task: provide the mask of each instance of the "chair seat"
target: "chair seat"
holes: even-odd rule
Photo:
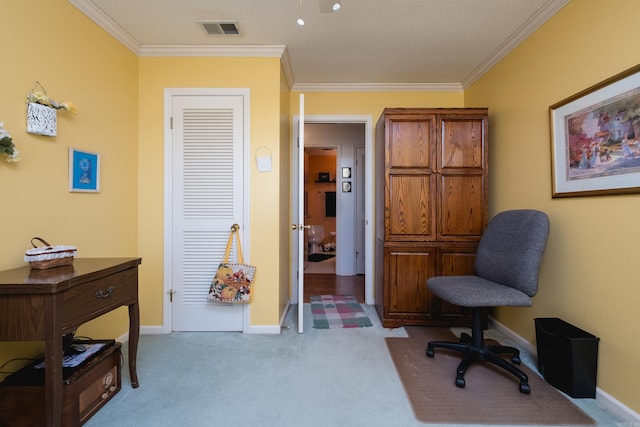
[[[439,276],[428,279],[427,285],[431,292],[442,299],[456,305],[466,307],[484,307],[507,306],[516,306],[527,307],[532,305],[532,300],[527,294],[509,286],[504,286],[477,276]]]

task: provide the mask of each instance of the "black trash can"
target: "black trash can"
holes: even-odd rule
[[[597,359],[599,338],[558,318],[535,318],[538,359],[538,370],[548,383],[569,395],[575,398],[595,398],[596,391]]]

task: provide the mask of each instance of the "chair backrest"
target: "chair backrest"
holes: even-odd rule
[[[484,231],[476,253],[475,266],[475,274],[488,280],[520,290],[531,297],[537,293],[539,269],[547,242],[550,226],[548,216],[543,212],[535,210],[511,210],[499,213],[492,218]]]

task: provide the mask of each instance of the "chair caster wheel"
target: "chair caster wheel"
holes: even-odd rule
[[[530,394],[531,390],[530,385],[527,383],[520,383],[519,390],[521,393],[526,394]]]
[[[519,365],[521,364],[521,360],[519,356],[513,355],[515,356],[512,356],[511,360],[513,364]]]
[[[460,388],[465,388],[466,382],[465,384],[465,379],[460,377],[457,377],[455,381],[455,385]]]
[[[430,358],[433,358],[435,354],[433,349],[431,349],[427,348],[426,352],[426,356]]]

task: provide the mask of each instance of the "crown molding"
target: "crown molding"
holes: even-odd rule
[[[106,15],[105,15],[103,11],[97,7],[89,0],[67,0],[88,17],[102,28],[108,33],[138,56],[141,46],[133,37]]]
[[[507,41],[500,46],[476,68],[462,81],[462,86],[465,90],[486,73],[541,26],[567,4],[571,0],[549,0],[539,11],[520,27],[513,34]]]
[[[288,54],[288,51],[285,47],[283,54],[281,58],[281,64],[287,83],[288,89],[291,91],[295,83],[293,68]]]
[[[180,56],[203,56],[240,57],[282,57],[283,53],[286,48],[284,45],[142,45],[139,52],[139,56],[144,57],[163,56],[161,57]]]
[[[463,91],[461,83],[294,83],[292,90],[298,92],[441,92],[445,91],[450,92]]]

